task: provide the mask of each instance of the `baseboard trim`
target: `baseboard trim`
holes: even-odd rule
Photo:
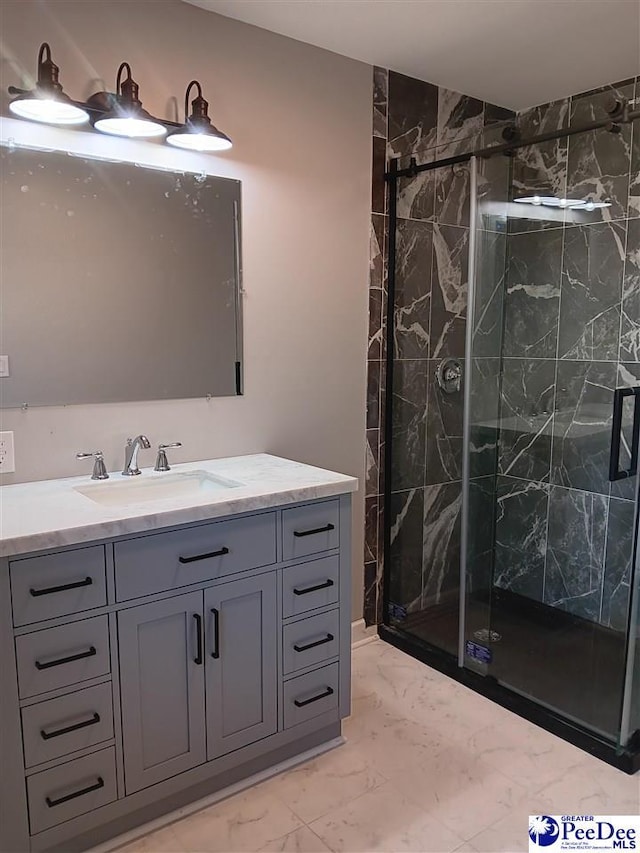
[[[343,736],[339,736],[255,774],[230,786],[175,810],[124,833],[90,849],[89,853],[110,853],[156,831],[164,828],[181,819],[218,803],[234,795],[242,792],[258,784],[345,744],[346,740]]]
[[[367,627],[363,619],[352,621],[351,630],[351,634],[352,648],[357,648],[363,645],[370,643],[378,638],[378,626],[376,625]]]

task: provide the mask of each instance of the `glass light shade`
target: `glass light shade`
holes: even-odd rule
[[[94,127],[98,130],[106,134],[132,138],[145,138],[162,137],[168,132],[165,126],[152,120],[141,118],[122,116],[109,116],[95,120]]]
[[[173,146],[189,150],[204,152],[211,152],[229,150],[232,146],[232,141],[225,137],[205,132],[181,130],[170,134],[167,138],[167,142]]]
[[[19,96],[9,104],[10,111],[21,118],[52,124],[71,126],[85,124],[89,119],[89,114],[83,109],[64,99],[52,97],[40,97],[36,95]]]

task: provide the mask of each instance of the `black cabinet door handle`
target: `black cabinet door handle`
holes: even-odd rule
[[[41,728],[40,734],[42,739],[46,740],[60,736],[98,723],[101,719],[99,713],[94,713],[91,718],[72,725],[49,732],[48,732]]]
[[[327,581],[301,590],[296,588],[293,589],[294,595],[299,596],[311,593],[327,588],[334,586],[334,581],[328,578]]]
[[[230,553],[228,547],[223,547],[216,551],[206,553],[187,557],[180,556],[178,559],[181,564],[186,564],[211,558],[225,555]]]
[[[94,784],[80,790],[54,800],[47,796],[45,800],[48,807],[52,807],[60,805],[83,795],[103,788],[105,784],[102,777],[97,777],[97,782]]]
[[[211,655],[212,658],[217,659],[219,658],[219,643],[220,645],[219,627],[220,617],[219,610],[215,608],[210,609],[214,619],[214,646]]]
[[[640,438],[640,386],[616,389],[614,393],[612,432],[609,473],[610,481],[622,480],[636,475],[638,466],[638,457]],[[619,462],[622,434],[622,420],[624,399],[631,396],[635,397],[633,418],[630,465],[628,469],[619,470]]]
[[[79,581],[66,584],[39,589],[30,588],[30,592],[31,596],[36,597],[65,591],[85,587],[92,585],[93,581],[91,577],[88,576],[84,579]]]
[[[335,529],[335,525],[329,523],[322,527],[317,528],[304,531],[294,531],[293,533],[294,537],[304,537],[330,531]]]
[[[332,695],[334,691],[331,687],[327,687],[324,692],[316,696],[306,700],[301,701],[297,700],[293,700],[296,707],[301,708],[312,703]]]
[[[202,617],[198,614],[192,614],[196,624],[196,641],[197,645],[196,650],[196,655],[194,659],[194,663],[200,666],[203,662],[202,633]]]
[[[35,662],[35,669],[42,670],[61,665],[94,656],[98,653],[94,646],[90,646],[88,650],[72,655],[43,663],[37,660]]]
[[[303,652],[330,642],[334,640],[334,635],[328,632],[325,638],[300,646],[295,643],[293,647],[296,652]]]

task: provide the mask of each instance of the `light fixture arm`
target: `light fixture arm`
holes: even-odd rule
[[[185,123],[189,117],[189,97],[191,89],[195,86],[197,87],[198,99],[202,99],[202,93],[201,84],[196,80],[192,80],[188,85],[185,94],[185,102],[184,107]]]

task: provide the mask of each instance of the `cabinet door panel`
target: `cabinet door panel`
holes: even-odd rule
[[[198,625],[202,612],[202,592],[195,592],[121,611],[118,615],[118,623],[126,793],[131,793],[187,770],[205,761],[204,684],[203,665],[197,662]]]
[[[274,573],[221,585],[205,591],[205,613],[208,627],[206,650],[207,732],[207,753],[210,760],[275,733],[277,729],[277,678],[276,655],[277,622],[276,601],[276,577]]]

